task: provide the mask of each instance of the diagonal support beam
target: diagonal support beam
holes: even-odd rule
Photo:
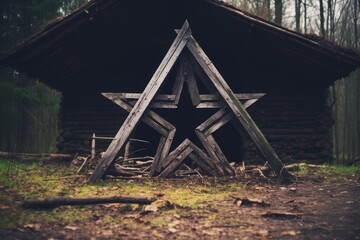
[[[118,132],[106,151],[103,157],[96,167],[93,173],[87,181],[91,183],[101,178],[105,172],[109,167],[124,144],[137,124],[162,84],[170,70],[187,43],[191,33],[188,22],[186,21],[166,55],[137,102]]]
[[[158,148],[154,157],[154,161],[151,167],[150,172],[150,176],[154,176],[158,172],[161,170],[161,162],[168,154],[175,135],[176,129],[175,127],[160,116],[151,110],[148,110],[143,116],[141,120],[156,131],[162,135],[159,143]],[[129,112],[133,109],[133,106],[130,101],[129,103],[122,93],[103,93],[103,95],[121,107],[125,110]],[[131,99],[135,96],[130,96]]]
[[[187,43],[187,47],[190,51],[196,60],[205,72],[208,77],[216,89],[229,107],[235,115],[236,119],[240,122],[266,160],[269,164],[273,171],[279,176],[283,176],[287,178],[292,178],[293,176],[287,171],[277,155],[265,137],[262,133],[257,126],[226,82],[208,57],[193,37],[192,35]]]

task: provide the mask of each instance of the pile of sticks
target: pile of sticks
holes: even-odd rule
[[[136,178],[149,177],[150,173],[150,168],[154,161],[154,157],[148,156],[143,157],[136,157],[125,159],[123,157],[119,157],[109,169],[107,170],[106,175],[111,178]],[[91,156],[86,157],[76,156],[72,162],[72,164],[78,167],[77,174],[91,174],[95,167],[101,156],[96,156],[92,159]],[[182,163],[178,168],[171,176],[179,178],[193,176],[198,176],[202,177],[205,173],[196,165],[192,166],[185,163]]]

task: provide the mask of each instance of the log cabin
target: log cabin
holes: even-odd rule
[[[102,92],[128,92],[141,93],[144,89],[176,36],[174,29],[179,29],[186,19],[190,24],[193,35],[218,69],[234,92],[239,93],[267,93],[248,111],[281,159],[289,156],[296,160],[306,160],[316,162],[326,162],[332,160],[332,147],[330,129],[332,125],[331,108],[327,102],[327,89],[336,80],[347,75],[360,66],[360,54],[315,36],[298,33],[248,13],[217,0],[92,0],[70,14],[52,21],[42,30],[12,50],[4,54],[0,60],[0,68],[11,67],[60,91],[63,95],[59,143],[59,152],[74,153],[89,153],[92,134],[111,137],[115,135],[128,113],[101,95]],[[239,139],[230,128],[225,128],[214,137],[221,139],[222,148],[230,161],[256,162],[261,158],[254,145],[245,134]],[[196,119],[209,113],[193,111],[185,95],[179,112],[164,114],[175,122],[180,138],[192,135]],[[133,146],[139,150],[146,149],[141,154],[151,154],[155,151],[151,143],[158,141],[158,136],[144,126],[138,126],[134,137],[149,141],[150,145]],[[105,150],[109,142],[105,140],[98,143],[98,151]],[[183,121],[183,116],[195,118],[188,121]],[[163,92],[172,87],[164,85]]]

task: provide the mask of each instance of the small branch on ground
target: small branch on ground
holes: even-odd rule
[[[239,208],[242,205],[251,205],[251,206],[255,205],[263,207],[267,207],[270,206],[270,203],[265,202],[264,200],[254,199],[250,199],[246,197],[243,198],[235,196],[231,196],[234,200],[234,204],[236,204]]]
[[[130,196],[115,196],[111,197],[103,197],[81,198],[51,198],[40,200],[32,200],[26,201],[21,205],[25,208],[53,208],[65,205],[83,205],[98,204],[117,203],[140,204],[150,204],[156,200],[155,198],[136,197]]]

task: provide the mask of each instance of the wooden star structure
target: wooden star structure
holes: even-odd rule
[[[103,95],[111,100],[130,113],[129,114],[87,182],[94,182],[102,177],[126,142],[137,125],[141,120],[161,135],[159,142],[150,171],[150,176],[169,177],[185,159],[189,158],[208,174],[214,176],[233,176],[235,173],[212,134],[226,124],[231,121],[237,129],[243,128],[248,134],[266,161],[277,175],[289,178],[293,177],[286,170],[273,149],[245,109],[250,106],[265,94],[261,93],[243,94],[234,94],[231,89],[192,35],[188,22],[186,21],[181,29],[177,31],[177,36],[158,68],[149,82],[143,93],[103,93]],[[213,108],[219,110],[207,119],[194,130],[203,147],[204,151],[188,139],[186,139],[170,153],[171,146],[176,132],[176,127],[154,112],[154,108],[165,108],[176,109],[185,83],[186,83],[192,103],[197,108]],[[178,59],[178,68],[173,87],[172,94],[160,94],[159,91],[167,76]],[[196,78],[199,78],[208,91],[213,94],[199,94]],[[183,51],[186,47],[190,51]]]

